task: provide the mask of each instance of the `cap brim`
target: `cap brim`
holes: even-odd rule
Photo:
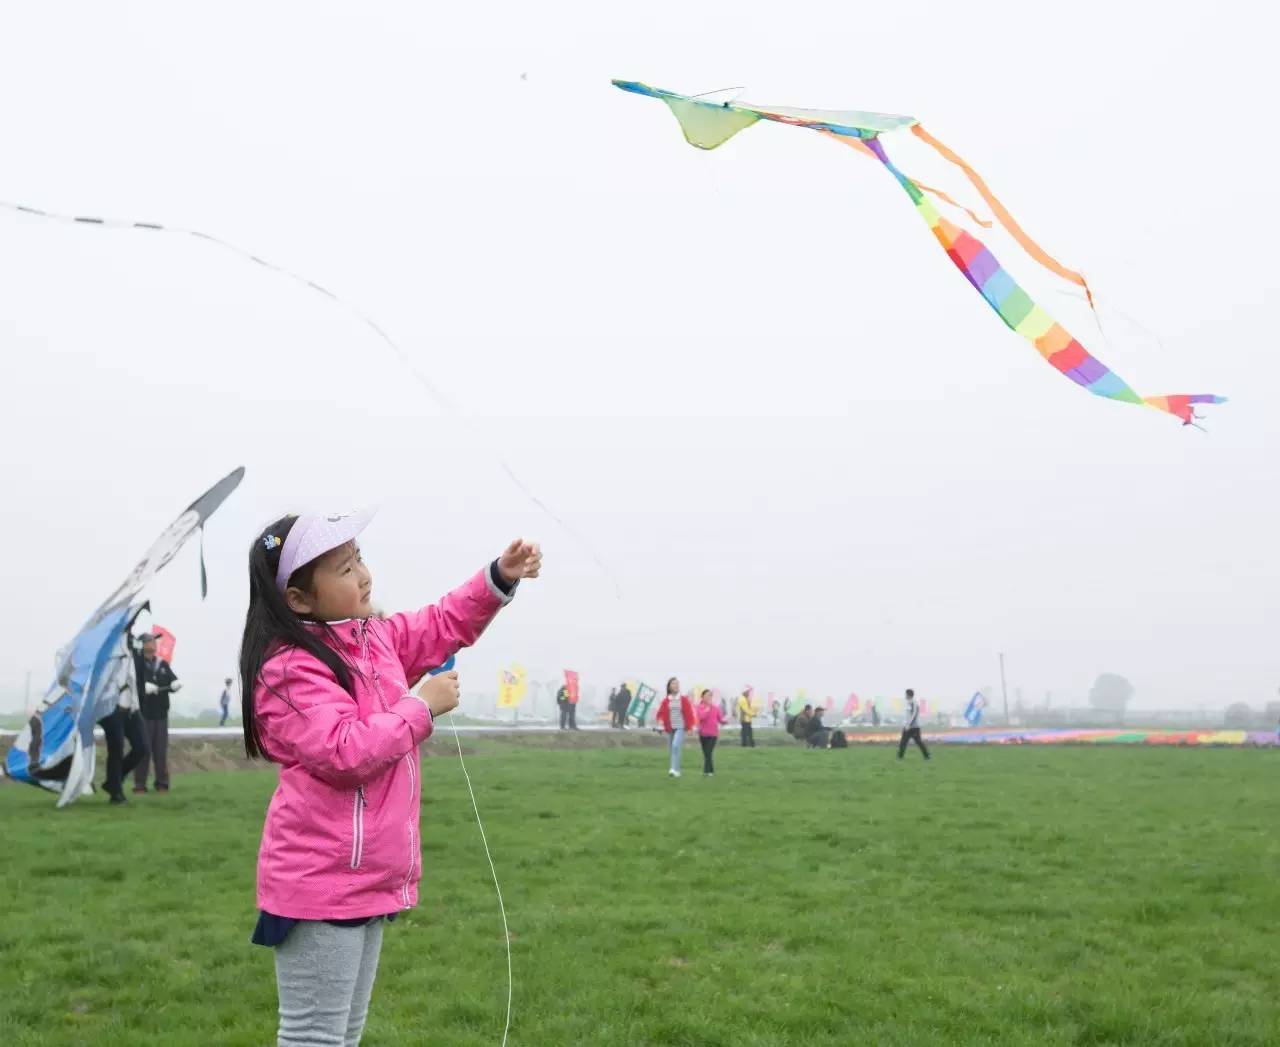
[[[295,571],[329,552],[350,542],[365,529],[375,514],[375,509],[341,514],[304,516],[298,519],[285,542],[277,581],[281,589]]]

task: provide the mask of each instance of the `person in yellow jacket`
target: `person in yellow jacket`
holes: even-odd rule
[[[748,685],[739,697],[737,703],[737,712],[741,727],[741,747],[755,747],[753,728],[754,707],[752,697],[752,688]]]

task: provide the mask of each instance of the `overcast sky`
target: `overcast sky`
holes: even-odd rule
[[[1280,685],[1277,262],[1274,23],[1242,3],[1178,5],[541,3],[351,4],[28,4],[7,12],[0,47],[1,198],[56,211],[155,221],[207,231],[309,276],[375,318],[462,411],[445,415],[375,336],[339,304],[196,239],[58,225],[0,210],[0,453],[6,637],[0,644],[0,709],[20,705],[26,671],[45,686],[55,652],[182,506],[237,464],[248,476],[207,532],[210,597],[201,604],[192,547],[152,587],[158,621],[176,632],[188,707],[208,707],[234,664],[246,598],[245,549],[260,525],[289,509],[382,506],[364,544],[379,604],[391,610],[434,600],[521,534],[544,541],[547,568],[460,665],[465,691],[493,691],[498,666],[520,661],[542,680],[569,666],[604,688],[621,676],[836,695],[920,692],[944,706],[998,680],[997,651],[1028,699],[1081,702],[1099,671],[1128,675],[1143,707],[1265,703]],[[1197,432],[1155,412],[1093,398],[1057,374],[979,300],[883,169],[812,132],[762,123],[710,154],[688,148],[664,105],[613,90],[615,75],[692,93],[743,84],[751,102],[909,113],[972,162],[1047,250],[1087,273],[1099,297],[1106,342],[1083,305],[997,233],[983,237],[1040,302],[1141,393],[1214,392],[1232,397]],[[975,204],[970,187],[908,134],[884,139],[902,169]],[[499,459],[597,549],[609,572],[510,483]]]

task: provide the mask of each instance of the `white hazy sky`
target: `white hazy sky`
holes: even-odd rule
[[[246,597],[244,551],[259,526],[287,509],[382,505],[365,543],[379,602],[391,609],[435,599],[520,533],[543,539],[548,569],[461,663],[465,689],[491,692],[500,663],[522,661],[541,680],[570,665],[602,687],[625,675],[824,694],[896,694],[909,685],[945,705],[997,680],[996,651],[1007,651],[1011,689],[1079,702],[1100,670],[1127,674],[1148,708],[1268,701],[1280,683],[1278,262],[1274,183],[1280,152],[1268,129],[1277,89],[1274,15],[1254,6],[1125,4],[496,3],[462,4],[29,4],[7,11],[0,47],[1,198],[57,211],[156,221],[208,231],[310,276],[375,317],[465,412],[444,417],[380,342],[346,311],[296,284],[195,239],[64,226],[0,211],[0,449],[4,607],[0,706],[19,703],[26,670],[44,687],[55,651],[179,509],[234,465],[248,478],[207,532],[210,599],[200,604],[193,547],[152,588],[158,621],[175,631],[189,706],[208,706],[234,662]],[[1042,302],[1139,391],[1225,393],[1201,434],[1156,413],[1092,398],[1056,374],[971,291],[883,169],[811,132],[761,124],[710,155],[687,148],[665,107],[612,89],[613,75],[693,92],[742,84],[754,102],[912,113],[977,166],[1035,238],[1093,280],[1109,345],[1083,308],[998,234],[988,242]],[[523,498],[495,464],[499,456],[596,546],[622,588],[621,600],[582,546]],[[885,140],[902,168],[973,203],[974,193],[909,135]]]

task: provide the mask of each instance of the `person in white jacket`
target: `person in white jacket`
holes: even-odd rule
[[[124,641],[130,663],[118,690],[116,707],[97,722],[103,731],[107,756],[106,777],[102,787],[112,804],[117,805],[128,802],[123,789],[124,780],[141,762],[148,752],[144,727],[139,711],[136,678],[132,661],[131,637],[127,633]],[[127,738],[130,751],[125,755],[124,744]]]
[[[907,689],[905,693],[907,710],[898,750],[898,758],[902,759],[910,741],[914,740],[920,749],[925,759],[930,759],[930,754],[923,741],[919,725],[920,711],[919,704],[912,689]]]

